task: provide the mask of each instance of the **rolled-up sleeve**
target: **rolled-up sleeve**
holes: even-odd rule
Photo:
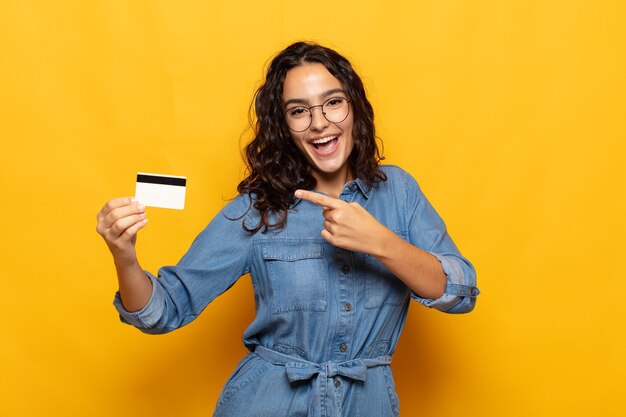
[[[140,310],[132,312],[127,311],[123,306],[119,292],[116,292],[114,300],[114,304],[120,315],[120,320],[125,323],[129,324],[141,329],[150,329],[156,324],[164,308],[164,301],[162,291],[156,289],[158,285],[157,280],[152,274],[146,272],[152,283],[152,294],[147,304]]]
[[[166,266],[159,269],[157,277],[146,271],[152,283],[152,294],[147,304],[140,311],[130,312],[125,310],[121,302],[119,292],[115,293],[114,305],[119,313],[121,321],[134,326],[147,334],[157,334],[169,332],[187,324],[196,318],[212,300],[227,290],[243,275],[249,272],[252,241],[251,234],[242,228],[242,222],[250,205],[249,197],[239,196],[227,205],[196,238],[187,252],[175,266]]]
[[[438,259],[446,276],[446,283],[444,294],[436,299],[424,298],[415,293],[410,294],[416,300],[426,307],[433,308],[448,313],[468,313],[474,308],[479,291],[476,285],[476,275],[474,267],[460,252],[450,237],[444,222],[424,195],[416,181],[409,175],[406,182],[406,196],[408,219],[408,229],[409,241],[416,246],[426,251]]]

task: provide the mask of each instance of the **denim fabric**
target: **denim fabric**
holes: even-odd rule
[[[251,225],[258,224],[258,213],[250,207],[250,197],[240,195],[228,204],[197,237],[189,250],[177,265],[160,268],[158,278],[148,273],[153,285],[153,293],[147,305],[138,312],[125,312],[117,293],[114,303],[123,321],[151,334],[169,332],[189,323],[215,298],[232,286],[240,276],[250,273],[255,293],[256,317],[244,333],[243,342],[251,352],[239,364],[220,395],[214,416],[354,416],[371,417],[398,416],[399,405],[389,364],[404,323],[411,298],[428,307],[452,314],[472,311],[478,294],[474,268],[460,253],[448,235],[444,224],[411,176],[396,166],[382,166],[389,179],[370,189],[359,179],[346,183],[340,198],[346,201],[359,203],[379,221],[407,241],[437,257],[447,277],[446,293],[438,299],[426,299],[412,292],[372,256],[333,247],[320,236],[323,220],[321,207],[300,199],[290,208],[286,228],[252,235],[242,228],[242,220]]]

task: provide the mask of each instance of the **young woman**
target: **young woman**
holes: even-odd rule
[[[141,269],[135,253],[136,234],[147,222],[144,207],[132,197],[110,200],[98,214],[98,229],[113,254],[120,286],[114,302],[123,320],[147,333],[166,333],[192,322],[212,300],[231,287],[240,276],[250,273],[255,293],[256,317],[244,333],[244,342],[250,353],[242,360],[221,393],[214,416],[398,416],[399,405],[389,364],[412,298],[426,306],[450,313],[471,312],[478,294],[473,266],[461,255],[447,233],[445,225],[409,174],[397,167],[378,165],[381,158],[376,144],[372,110],[361,81],[348,61],[335,51],[315,44],[298,42],[281,51],[271,62],[264,83],[255,94],[256,135],[245,150],[249,174],[238,186],[239,194],[202,231],[177,266],[160,268],[158,278]]]

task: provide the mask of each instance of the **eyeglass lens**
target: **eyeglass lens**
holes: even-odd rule
[[[286,118],[289,129],[296,132],[301,132],[307,130],[310,126],[312,122],[312,108],[321,107],[322,114],[330,123],[339,123],[345,120],[349,113],[349,100],[342,97],[332,97],[325,101],[322,105],[318,105],[309,107],[300,106],[292,107],[286,110]]]

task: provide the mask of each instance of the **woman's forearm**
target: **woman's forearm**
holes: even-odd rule
[[[118,279],[120,296],[123,306],[127,311],[132,312],[140,310],[147,304],[151,297],[152,293],[152,282],[136,260],[133,264],[121,266],[116,263],[116,268]]]
[[[423,298],[437,299],[443,295],[446,283],[446,276],[438,259],[432,255],[410,244],[402,239],[390,230],[386,228],[387,232],[381,238],[379,248],[373,255],[388,269],[397,277],[403,281],[409,288]]]
[[[140,266],[137,258],[135,249],[136,237],[139,230],[146,226],[147,222],[145,207],[132,197],[114,198],[107,202],[97,215],[98,222],[96,230],[104,239],[113,257],[117,272],[120,294],[124,308],[128,311],[137,311],[143,308],[148,302],[152,293],[152,283]]]

